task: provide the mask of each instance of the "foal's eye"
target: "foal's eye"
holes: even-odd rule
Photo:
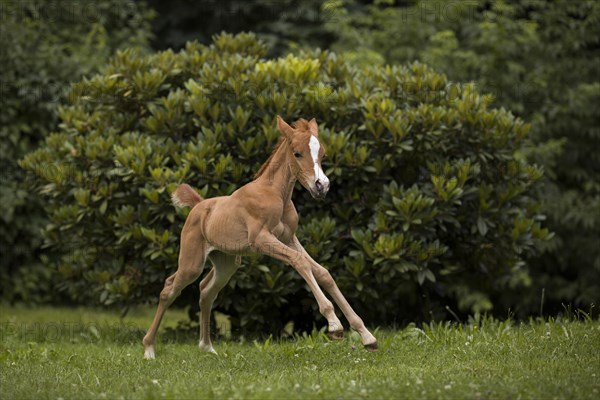
[[[301,158],[302,156],[303,155],[299,152],[294,152],[294,157],[297,158]]]

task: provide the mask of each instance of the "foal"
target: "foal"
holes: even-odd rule
[[[181,244],[177,272],[167,278],[161,292],[158,306],[153,322],[144,338],[145,358],[155,359],[154,343],[161,320],[167,308],[184,288],[200,276],[208,257],[214,267],[200,283],[200,350],[215,353],[210,336],[210,314],[214,299],[239,266],[240,254],[257,253],[269,256],[290,265],[304,278],[318,302],[320,313],[328,320],[328,335],[333,339],[343,339],[343,326],[335,313],[333,305],[324,294],[319,286],[323,286],[340,308],[354,330],[360,334],[363,345],[370,351],[378,350],[376,340],[346,300],[328,271],[312,259],[299,242],[295,234],[298,224],[298,215],[291,199],[295,183],[299,181],[315,199],[323,199],[328,192],[329,182],[321,167],[321,161],[324,151],[318,139],[318,129],[316,120],[307,121],[301,118],[290,127],[281,117],[276,116],[281,135],[278,145],[252,181],[228,196],[204,199],[186,184],[180,185],[172,195],[173,204],[180,207],[185,206],[193,207],[181,232]]]

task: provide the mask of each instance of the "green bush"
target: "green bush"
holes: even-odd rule
[[[548,233],[540,227],[536,203],[529,193],[542,172],[516,156],[530,127],[504,110],[489,109],[490,97],[479,95],[471,85],[457,85],[425,66],[356,68],[334,53],[318,51],[274,59],[263,59],[266,49],[252,34],[218,35],[209,47],[190,42],[180,53],[168,51],[142,57],[131,51],[119,52],[102,73],[76,84],[70,94],[71,104],[60,108],[61,128],[46,139],[44,147],[26,156],[20,165],[32,174],[52,222],[45,229],[47,244],[63,254],[55,266],[64,280],[60,288],[79,302],[118,304],[155,300],[166,276],[176,269],[178,237],[186,214],[172,207],[168,195],[182,181],[196,186],[204,197],[228,194],[248,181],[266,159],[278,137],[274,116],[280,114],[288,120],[316,116],[328,155],[324,167],[333,183],[326,202],[315,202],[301,189],[294,196],[301,220],[298,236],[312,255],[332,271],[342,289],[370,323],[385,323],[427,315],[449,305],[464,311],[491,311],[490,294],[529,284],[523,260]],[[239,327],[277,332],[289,319],[304,327],[318,315],[316,304],[295,271],[266,259],[249,257],[216,302],[219,309],[232,316]]]
[[[57,110],[70,83],[80,80],[82,76],[95,72],[103,65],[117,48],[134,46],[144,48],[149,38],[149,21],[152,14],[145,8],[130,2],[111,0],[88,2],[60,2],[43,0],[19,2],[0,0],[1,23],[0,28],[1,65],[0,76],[0,93],[2,104],[0,108],[0,169],[2,173],[2,184],[0,188],[0,234],[2,261],[0,268],[0,298],[11,301],[44,302],[52,299],[52,272],[44,266],[43,259],[41,229],[47,222],[43,214],[42,204],[28,194],[22,184],[25,176],[16,161],[35,148],[58,123]]]
[[[548,216],[547,227],[557,234],[553,240],[545,244],[541,256],[528,260],[532,277],[531,291],[505,293],[503,302],[509,306],[518,300],[521,316],[540,310],[541,291],[545,291],[545,310],[551,313],[561,312],[563,302],[583,308],[600,301],[600,249],[597,244],[600,233],[600,189],[597,176],[600,172],[600,160],[596,150],[600,145],[597,117],[600,92],[598,45],[600,41],[600,2],[592,0],[571,1],[567,0],[543,1],[516,0],[470,1],[415,0],[408,2],[378,2],[368,5],[353,1],[330,3],[339,18],[328,24],[331,31],[338,33],[338,40],[331,46],[335,51],[345,54],[357,64],[381,63],[403,64],[419,61],[445,73],[452,81],[475,82],[480,91],[492,93],[495,98],[493,105],[507,108],[520,117],[532,122],[531,143],[524,152],[529,160],[543,166],[546,172],[543,188],[538,197],[543,201],[542,212]]]

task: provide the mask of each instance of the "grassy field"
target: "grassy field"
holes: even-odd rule
[[[87,309],[13,308],[2,306],[0,310],[0,399],[163,398],[301,399],[308,398],[353,399],[406,398],[491,399],[549,398],[598,399],[600,388],[600,322],[591,320],[579,321],[558,320],[523,324],[484,319],[460,325],[447,323],[430,324],[421,328],[410,326],[398,331],[376,330],[380,346],[379,353],[369,353],[363,350],[357,336],[350,334],[341,342],[329,342],[321,331],[283,341],[249,341],[217,340],[214,345],[220,356],[201,353],[191,335],[166,333],[157,344],[157,360],[143,360],[141,337],[151,318],[151,310],[134,312],[122,321],[116,314]],[[167,313],[166,326],[174,326],[183,315],[182,311]]]

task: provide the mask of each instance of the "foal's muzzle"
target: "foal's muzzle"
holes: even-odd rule
[[[330,181],[326,180],[317,179],[314,184],[314,189],[311,190],[311,194],[314,198],[319,200],[324,199],[329,189],[329,182]]]

